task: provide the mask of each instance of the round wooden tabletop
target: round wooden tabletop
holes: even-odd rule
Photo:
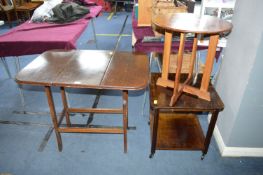
[[[227,21],[220,19],[216,17],[205,15],[200,17],[195,15],[191,13],[169,13],[167,14],[159,15],[152,19],[153,24],[154,24],[159,27],[164,29],[173,31],[178,32],[201,33],[199,34],[213,34],[225,32],[230,31],[233,27],[231,23]]]

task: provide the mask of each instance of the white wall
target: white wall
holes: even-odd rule
[[[237,0],[235,5],[234,16],[232,22],[234,27],[229,37],[222,64],[216,87],[217,90],[225,105],[225,109],[220,113],[217,125],[218,130],[226,147],[262,148],[263,148],[263,121],[263,89],[263,61],[263,51],[262,47],[263,43],[263,0]]]

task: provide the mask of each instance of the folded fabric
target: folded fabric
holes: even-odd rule
[[[84,6],[79,5],[73,2],[68,2],[70,3],[62,3],[55,6],[52,10],[54,14],[54,15],[46,20],[47,22],[58,23],[66,23],[71,22],[73,21],[81,18],[90,12],[88,8]]]

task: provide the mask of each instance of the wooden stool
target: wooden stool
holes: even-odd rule
[[[164,87],[168,87],[173,88],[173,95],[170,102],[170,106],[173,106],[182,92],[190,93],[197,96],[202,99],[210,101],[210,93],[208,92],[208,88],[210,80],[210,76],[212,69],[218,41],[220,33],[230,31],[232,28],[232,24],[226,21],[210,16],[203,16],[199,17],[189,13],[178,13],[174,14],[168,14],[156,16],[152,21],[154,25],[161,28],[165,30],[165,37],[163,59],[162,76],[158,79],[157,84]],[[210,38],[206,60],[206,61],[200,88],[196,88],[189,85],[191,83],[197,47],[198,38],[198,34],[207,34]],[[195,34],[193,43],[191,59],[189,69],[188,77],[184,83],[180,83],[180,76],[181,72],[184,49],[184,45],[186,36],[186,33],[193,33]],[[180,43],[178,51],[177,67],[175,80],[169,80],[168,75],[171,50],[172,38],[173,32],[180,32]]]

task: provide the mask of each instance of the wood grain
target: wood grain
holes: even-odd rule
[[[230,31],[233,27],[231,23],[216,17],[205,15],[201,16],[201,17],[191,13],[166,13],[168,14],[159,15],[152,19],[153,24],[161,28],[172,31],[177,32],[181,32],[188,33],[186,32],[201,34],[212,34],[225,32]]]

